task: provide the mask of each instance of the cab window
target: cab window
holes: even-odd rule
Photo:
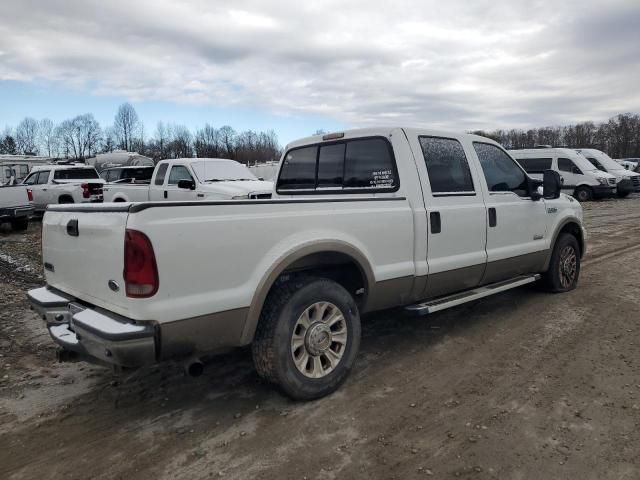
[[[472,177],[464,150],[458,140],[446,138],[421,136],[419,139],[428,173],[432,194],[469,194],[474,193],[474,187]]]
[[[171,170],[169,177],[168,184],[171,185],[177,185],[180,180],[186,180],[193,181],[193,178],[188,170],[185,166],[179,165],[174,165]]]
[[[490,144],[478,142],[474,142],[473,144],[479,160],[490,192],[512,192],[524,198],[529,195],[527,178],[524,172],[510,156],[497,146]]]
[[[552,158],[521,158],[516,160],[524,169],[527,173],[534,174],[543,174],[543,172],[552,168]]]
[[[342,141],[291,149],[286,153],[277,183],[277,191],[284,193],[331,191],[358,193],[365,191],[385,192],[398,190],[399,184],[391,144],[384,138],[373,137]]]

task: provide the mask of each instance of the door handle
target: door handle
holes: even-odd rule
[[[495,227],[497,224],[497,213],[495,208],[492,207],[488,209],[489,225],[489,227]]]
[[[168,197],[168,193],[165,189],[164,194],[164,199],[167,199]]]
[[[433,234],[437,234],[441,232],[441,217],[439,212],[430,212],[430,219],[431,233]]]

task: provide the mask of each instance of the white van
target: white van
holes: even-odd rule
[[[617,184],[617,193],[618,197],[624,198],[632,192],[640,192],[640,174],[632,171],[627,170],[621,165],[613,160],[605,153],[596,149],[577,149],[576,151],[583,155],[591,163],[599,170],[606,172],[615,176]]]
[[[563,182],[563,192],[573,196],[581,202],[597,198],[604,198],[616,195],[616,177],[605,172],[601,172],[585,158],[571,149],[565,148],[536,148],[534,149],[510,150],[509,152],[531,177],[541,179],[545,170],[554,170],[560,174]]]

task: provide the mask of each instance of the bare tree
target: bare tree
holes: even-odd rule
[[[16,134],[15,138],[18,151],[24,154],[36,154],[38,151],[37,145],[38,141],[38,122],[34,119],[30,117],[25,117],[18,125],[16,129]]]
[[[63,121],[57,129],[57,133],[60,137],[66,156],[78,160],[83,160],[95,154],[102,135],[100,126],[94,118],[92,114],[83,114],[72,119]]]
[[[194,141],[194,148],[197,157],[204,158],[216,158],[221,156],[222,150],[221,138],[220,131],[216,129],[207,123],[204,128],[197,130]]]
[[[170,151],[173,158],[190,158],[193,156],[192,141],[191,133],[185,125],[174,125],[170,127],[171,133]]]
[[[59,139],[57,135],[55,126],[52,120],[45,118],[40,121],[38,127],[38,137],[41,149],[41,152],[50,157],[57,157],[58,155]]]
[[[140,136],[142,124],[134,108],[130,103],[126,102],[119,107],[115,116],[113,128],[120,148],[129,151],[133,150],[134,143]]]

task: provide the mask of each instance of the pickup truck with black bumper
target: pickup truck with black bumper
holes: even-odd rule
[[[291,143],[284,150],[271,199],[49,206],[43,220],[43,259],[47,285],[28,292],[32,307],[42,316],[54,341],[66,352],[114,366],[134,368],[167,360],[184,361],[198,373],[200,357],[233,347],[251,345],[257,372],[295,399],[314,399],[332,392],[345,380],[355,361],[360,341],[360,317],[367,312],[401,306],[411,315],[425,315],[540,280],[550,292],[567,292],[577,285],[586,239],[580,203],[562,193],[558,172],[546,171],[543,180],[532,179],[499,144],[479,136],[406,128],[375,128],[314,136]],[[89,262],[91,269],[77,266]]]

